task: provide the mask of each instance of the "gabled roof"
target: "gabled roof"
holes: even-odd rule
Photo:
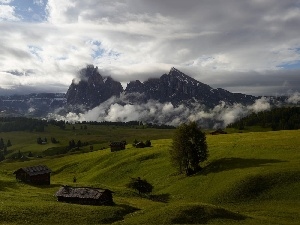
[[[111,141],[110,146],[113,147],[125,146],[125,142],[121,141],[123,142],[112,142]]]
[[[75,198],[97,199],[99,199],[102,195],[104,192],[108,192],[113,193],[113,192],[107,189],[94,188],[84,187],[77,187],[63,186],[57,191],[55,195],[56,197]]]
[[[34,176],[37,175],[50,173],[52,172],[47,166],[43,165],[36,165],[38,166],[27,167],[21,168],[15,171],[14,173],[15,175],[18,171],[22,170],[30,176]]]

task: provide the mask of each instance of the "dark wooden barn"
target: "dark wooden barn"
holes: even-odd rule
[[[146,146],[144,142],[139,142],[135,144],[135,147],[138,148],[145,148]]]
[[[113,192],[107,189],[103,189],[86,187],[79,187],[63,186],[56,192],[55,196],[56,196],[58,201],[70,203],[74,203],[88,205],[111,205],[113,204],[113,200],[112,195]]]
[[[16,175],[16,179],[24,182],[29,183],[41,185],[49,185],[50,183],[50,177],[51,171],[47,166],[43,165],[38,165],[36,166],[21,168],[15,171],[14,174]]]
[[[125,141],[120,141],[122,142],[111,142],[109,146],[110,146],[111,150],[111,152],[113,152],[123,150],[125,149],[126,143]]]
[[[225,132],[225,131],[221,129],[218,129],[210,133],[212,135],[225,134],[227,134],[227,132]]]

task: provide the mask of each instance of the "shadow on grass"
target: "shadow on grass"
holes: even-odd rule
[[[111,216],[113,217],[106,218],[101,220],[101,223],[104,224],[109,224],[124,220],[125,216],[129,214],[133,213],[139,210],[141,210],[140,209],[133,207],[129,205],[123,204],[117,204],[112,207],[117,207],[122,208],[115,214]]]
[[[237,221],[245,220],[247,217],[243,215],[226,210],[222,208],[217,208],[205,206],[191,206],[178,212],[172,220],[172,224],[206,224],[213,221],[213,220],[217,219]]]
[[[287,161],[272,159],[260,159],[252,158],[248,159],[244,158],[224,158],[213,161],[210,164],[203,168],[199,174],[203,174],[205,175],[211,173],[215,173],[236,169],[241,169],[248,168],[265,166],[269,164],[280,163],[285,162]]]
[[[0,180],[0,191],[6,191],[7,188],[12,188],[16,189],[19,188],[16,181],[6,181]]]
[[[170,194],[160,194],[156,195],[151,195],[150,194],[149,199],[156,202],[168,203],[170,199]]]

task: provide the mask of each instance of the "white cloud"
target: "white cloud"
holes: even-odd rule
[[[287,100],[287,103],[298,104],[300,101],[300,93],[298,92],[296,92],[291,95],[290,96]]]
[[[124,94],[119,98],[113,97],[94,108],[83,113],[78,113],[78,114],[71,112],[64,116],[49,113],[48,118],[70,121],[70,122],[81,121],[108,121],[117,122],[140,121],[149,123],[164,124],[176,126],[184,122],[195,121],[199,123],[203,128],[212,127],[217,128],[224,127],[253,112],[258,112],[270,109],[270,104],[268,99],[263,97],[263,98],[257,100],[254,104],[246,106],[247,105],[238,104],[228,105],[223,102],[221,102],[212,109],[208,109],[203,105],[196,103],[191,107],[189,108],[183,105],[173,106],[170,102],[162,103],[152,100],[142,104],[130,104]]]
[[[259,112],[269,110],[271,106],[268,99],[264,97],[263,97],[260,99],[256,100],[254,104],[248,107],[249,109],[254,110],[252,111],[256,113]]]
[[[33,2],[35,5],[42,6],[45,4],[43,0],[34,0]]]
[[[138,0],[118,1],[103,0],[99,1],[93,0],[82,1],[76,0],[51,0],[45,1],[35,0],[35,5],[44,3],[47,13],[47,19],[45,23],[27,23],[21,22],[15,23],[7,22],[20,20],[15,13],[15,7],[8,5],[0,5],[8,10],[0,10],[0,30],[4,34],[0,36],[0,71],[19,70],[17,71],[34,70],[37,77],[44,78],[48,76],[58,79],[62,73],[66,80],[59,79],[61,84],[67,88],[78,69],[88,63],[92,63],[98,66],[105,75],[111,75],[124,83],[138,79],[144,80],[151,76],[159,76],[166,72],[173,66],[177,67],[198,80],[217,87],[227,88],[231,91],[254,94],[268,94],[283,93],[290,89],[300,91],[295,78],[294,72],[285,70],[285,66],[300,62],[300,32],[298,28],[300,21],[299,13],[300,7],[300,0],[272,1],[258,1],[254,0],[244,1],[228,0],[224,1],[172,0],[158,1]],[[29,46],[36,46],[38,51],[32,51]],[[286,80],[288,84],[285,88],[281,85]],[[279,73],[281,79],[277,78]]]
[[[6,5],[0,5],[0,22],[3,21],[18,21],[21,19],[16,15],[15,11],[15,7],[14,6]]]
[[[0,0],[0,3],[3,4],[9,4],[14,1],[12,0]]]

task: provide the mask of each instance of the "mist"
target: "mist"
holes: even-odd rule
[[[161,103],[152,99],[146,103],[138,104],[131,104],[124,94],[120,98],[112,97],[98,106],[90,110],[80,113],[69,112],[65,115],[60,115],[57,113],[48,114],[48,119],[64,120],[70,122],[95,121],[99,122],[104,121],[118,122],[139,121],[146,123],[163,124],[176,126],[189,121],[195,121],[203,128],[223,128],[237,120],[253,112],[258,112],[270,109],[271,106],[268,98],[263,97],[256,100],[254,104],[250,105],[235,104],[231,105],[221,102],[212,109],[207,109],[207,107],[198,103],[193,103],[192,107],[187,107],[182,104],[175,106],[171,102]]]

